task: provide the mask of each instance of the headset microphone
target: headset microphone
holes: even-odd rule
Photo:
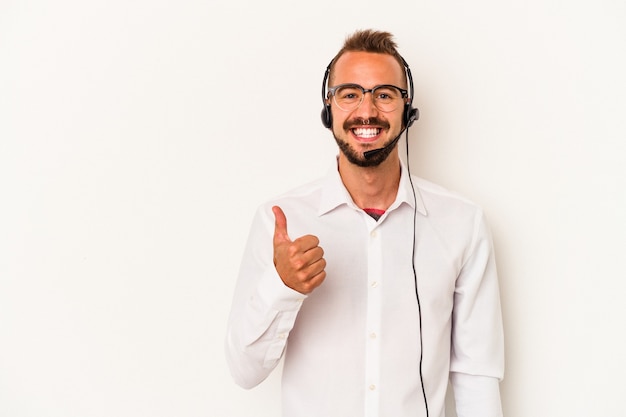
[[[409,109],[405,109],[405,119],[403,120],[404,126],[402,130],[399,133],[391,142],[384,146],[384,147],[364,152],[364,159],[370,159],[376,155],[387,150],[394,147],[401,137],[402,133],[404,133],[419,117],[419,112],[417,108],[411,108]]]
[[[404,127],[400,132],[393,140],[383,147],[367,151],[366,150],[363,154],[365,159],[370,159],[376,155],[389,149],[394,147],[401,137],[402,133],[406,131],[408,127]]]

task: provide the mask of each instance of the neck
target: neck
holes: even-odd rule
[[[379,166],[371,167],[360,167],[352,164],[340,153],[338,162],[340,175],[345,186],[357,206],[361,208],[372,208],[386,210],[396,199],[401,173],[400,161],[396,150],[383,162]]]

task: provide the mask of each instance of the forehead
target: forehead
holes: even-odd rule
[[[331,77],[331,83],[334,85],[346,83],[357,83],[367,88],[380,84],[392,84],[400,86],[405,86],[405,70],[393,56],[387,54],[364,52],[359,51],[357,52],[347,52],[338,58],[334,65]]]

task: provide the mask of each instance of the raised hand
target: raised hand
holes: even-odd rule
[[[319,239],[312,235],[304,235],[292,241],[288,234],[286,216],[280,207],[274,206],[272,210],[275,217],[275,228],[273,240],[274,254],[274,266],[285,285],[303,294],[309,294],[324,281],[326,274],[325,270],[326,262],[323,257],[324,253],[319,244]]]

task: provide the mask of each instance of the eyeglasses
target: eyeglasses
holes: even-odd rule
[[[352,111],[358,108],[363,101],[366,93],[371,93],[375,107],[382,112],[389,112],[393,111],[403,104],[408,95],[408,91],[392,85],[380,85],[376,86],[371,89],[366,89],[357,84],[343,84],[328,88],[328,94],[333,96],[334,103],[343,111]]]

